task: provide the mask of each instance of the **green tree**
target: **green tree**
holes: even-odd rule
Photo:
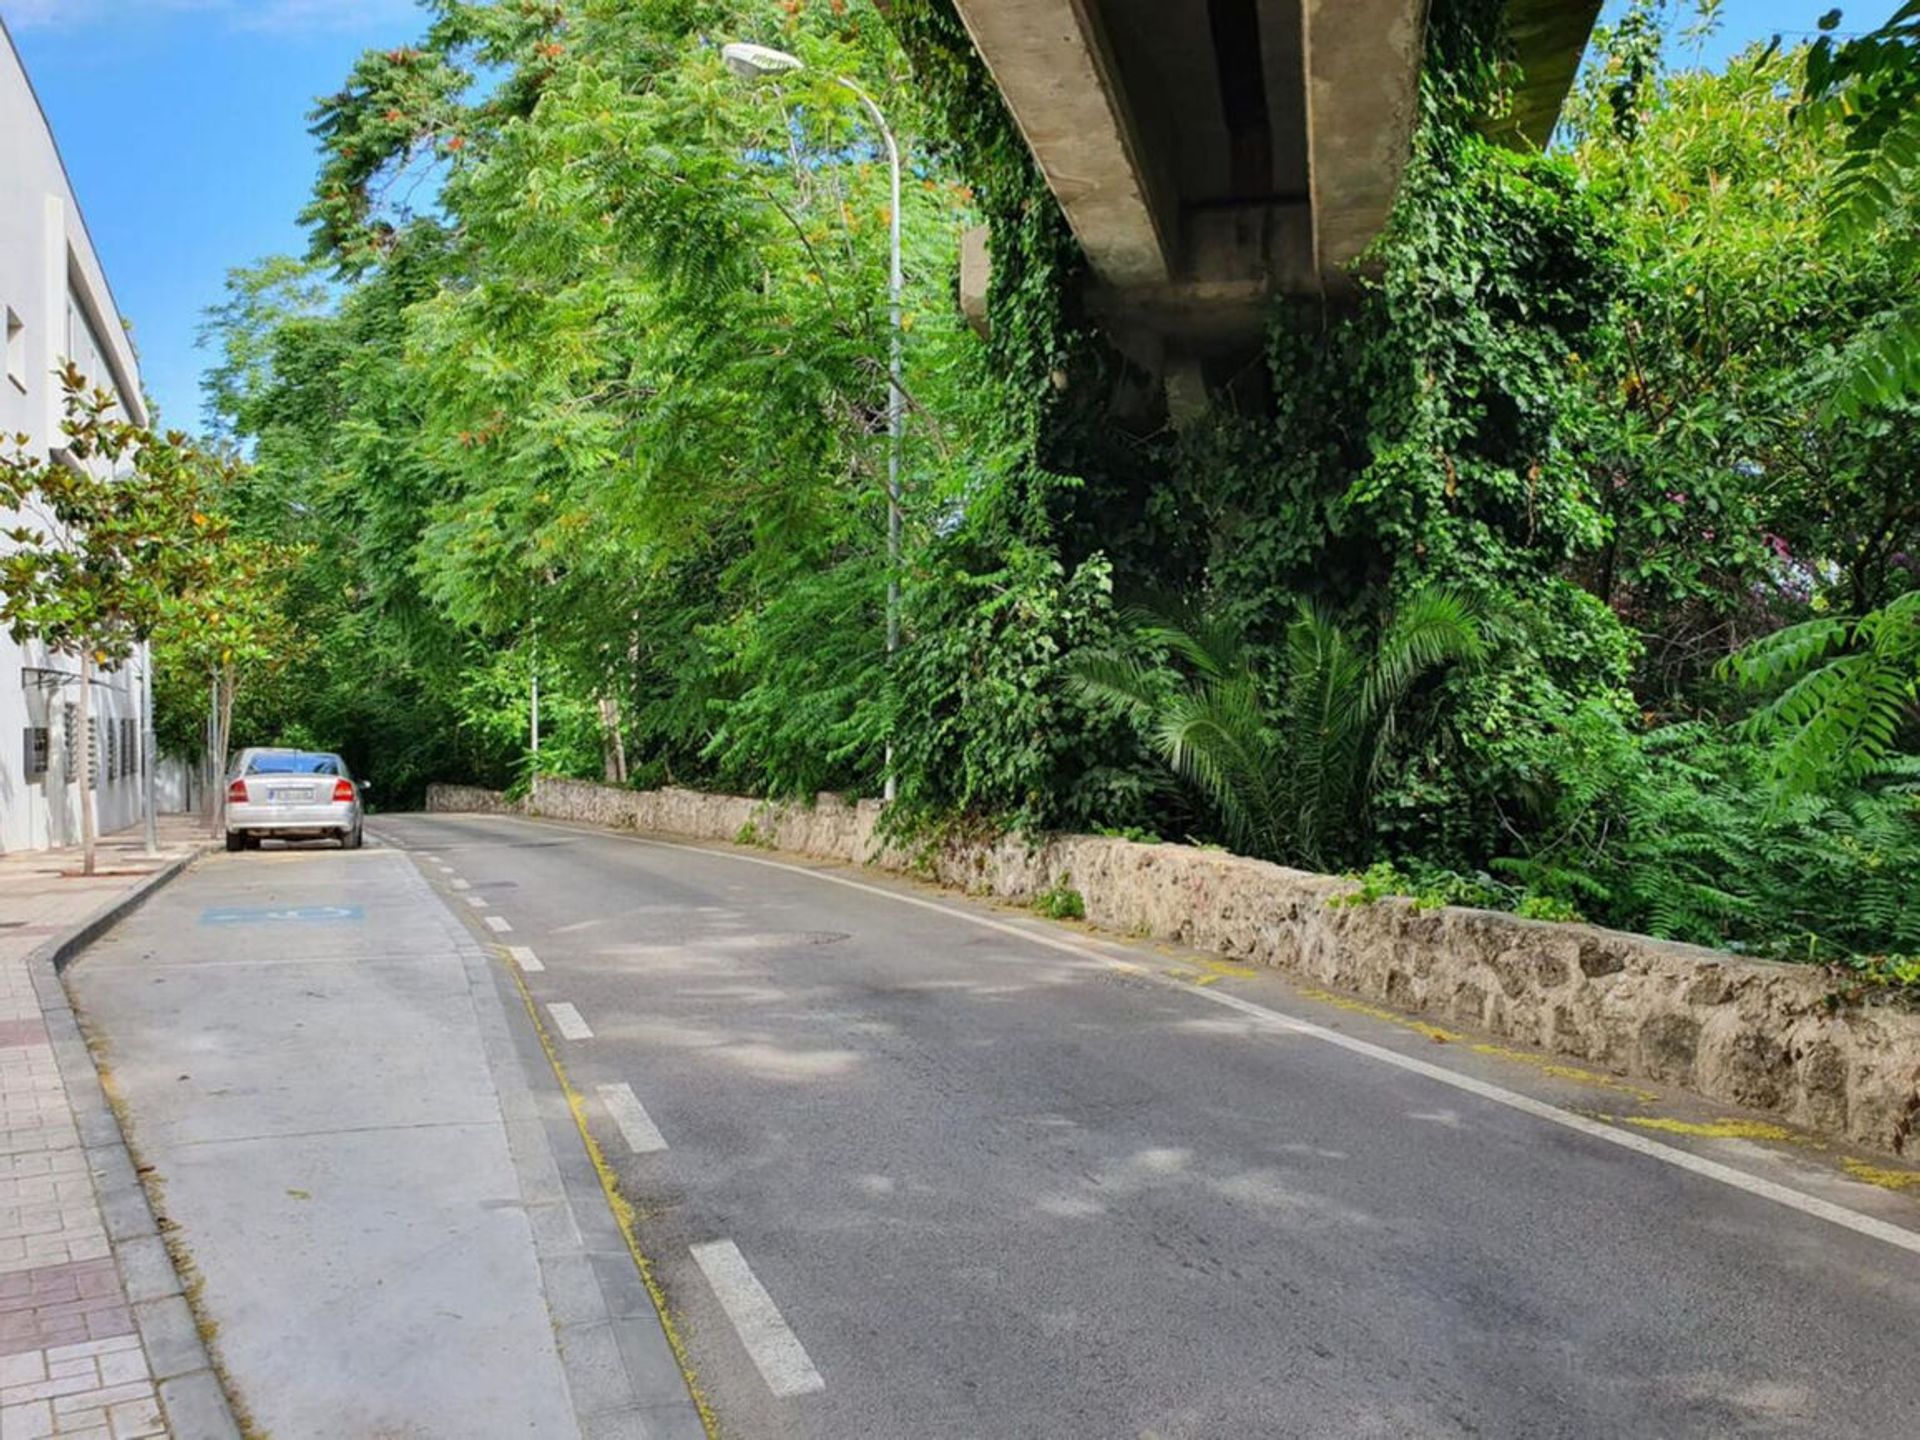
[[[1882,609],[1854,618],[1823,616],[1789,627],[1748,645],[1724,661],[1722,669],[1746,688],[1772,694],[1753,720],[1753,730],[1772,743],[1771,771],[1789,794],[1804,794],[1859,780],[1884,767],[1891,758],[1909,748],[1920,723],[1920,589],[1906,593]]]
[[[1844,41],[1834,36],[1843,12],[1830,9],[1819,21],[1823,34],[1806,55],[1805,91],[1811,123],[1837,124],[1845,134],[1844,150],[1832,170],[1826,238],[1836,249],[1874,249],[1894,256],[1910,271],[1920,267],[1920,0],[1907,0],[1878,29]],[[1842,383],[1834,395],[1833,414],[1843,418],[1920,390],[1920,305],[1909,290],[1888,294],[1884,308],[1843,353]]]
[[[53,453],[30,451],[28,437],[17,437],[15,451],[0,456],[0,507],[24,517],[5,533],[14,546],[0,561],[0,619],[18,642],[33,638],[77,660],[83,870],[91,876],[96,864],[91,690],[95,668],[123,664],[162,622],[171,597],[203,571],[210,557],[201,536],[211,522],[199,508],[203,457],[178,434],[159,436],[121,414],[115,396],[90,385],[70,362],[60,376],[66,397],[63,442]]]

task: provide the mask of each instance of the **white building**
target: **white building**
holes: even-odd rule
[[[0,444],[24,433],[42,454],[58,450],[63,438],[63,391],[54,371],[72,359],[94,384],[115,394],[124,412],[141,424],[147,417],[134,354],[43,111],[12,39],[0,21],[0,258],[0,307],[5,329],[5,375],[0,380]],[[79,843],[80,823],[78,661],[34,643],[18,645],[0,629],[0,852]],[[90,700],[95,727],[95,811],[100,833],[111,833],[143,820],[140,718],[145,660],[96,676]],[[0,529],[12,527],[14,517],[0,510]]]

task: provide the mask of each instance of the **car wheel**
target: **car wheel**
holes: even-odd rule
[[[362,848],[363,835],[361,829],[357,826],[350,831],[343,832],[341,844],[343,849],[354,850]]]
[[[225,847],[228,852],[238,852],[243,848],[244,838],[241,833],[229,830],[225,834]]]
[[[263,845],[263,837],[251,833],[243,834],[243,845],[246,850],[260,850]]]

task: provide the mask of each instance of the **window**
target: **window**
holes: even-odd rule
[[[106,719],[101,739],[104,751],[96,777],[96,783],[111,783],[117,776],[118,748],[116,742],[116,727],[111,719]]]
[[[123,771],[130,775],[139,775],[143,767],[143,758],[140,753],[140,741],[135,719],[131,717],[123,717],[120,723],[122,732]]]
[[[63,749],[67,759],[67,782],[77,785],[81,780],[80,768],[82,763],[80,750],[82,732],[77,705],[69,703],[63,706],[64,722]],[[100,728],[97,722],[92,722],[87,726],[88,774],[93,782],[89,788],[97,788],[101,776]]]
[[[253,757],[248,764],[248,774],[296,774],[326,776],[338,776],[343,774],[339,758],[335,755],[292,752],[264,752]]]
[[[29,782],[44,780],[48,765],[51,733],[49,727],[28,725],[24,730],[24,763],[25,779]]]
[[[5,309],[6,374],[9,380],[24,394],[28,388],[25,326],[21,318],[10,306]]]

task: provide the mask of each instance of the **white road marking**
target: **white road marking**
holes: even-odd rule
[[[593,1032],[575,1006],[566,1002],[554,1002],[546,1006],[562,1038],[572,1041],[593,1039]]]
[[[666,1141],[628,1084],[601,1084],[597,1088],[600,1098],[629,1147],[636,1154],[654,1153],[668,1149]]]
[[[545,967],[530,947],[515,945],[508,947],[508,953],[524,972],[533,973],[544,971]]]
[[[463,897],[470,906],[479,909],[487,908],[489,902],[483,897],[476,894],[470,894]]]
[[[486,924],[495,931],[501,933],[510,932],[512,928],[509,922],[503,917],[496,915],[488,915],[483,917]]]
[[[692,1245],[691,1254],[704,1273],[741,1340],[774,1395],[782,1398],[820,1391],[826,1383],[731,1239]]]
[[[456,891],[464,891],[470,889],[470,882],[461,878],[452,878],[449,883],[452,889]]]
[[[1322,1041],[1717,1182],[1919,1255],[1920,1233],[1741,1170],[1565,1110],[1523,1094],[1273,1010],[1214,987],[1199,988],[1160,976],[1145,966],[1124,961],[1079,944],[933,901],[830,873],[759,857],[602,830],[516,817],[520,822],[575,834],[617,839],[661,849],[687,851],[785,871],[913,906],[1095,962],[1240,1013],[1270,1029]]]

